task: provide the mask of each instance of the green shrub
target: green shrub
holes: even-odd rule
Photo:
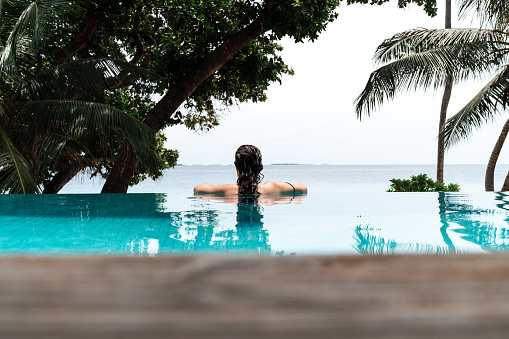
[[[390,182],[391,182],[390,189],[386,192],[437,192],[441,191],[448,192],[458,192],[460,189],[458,184],[451,183],[447,185],[435,181],[427,176],[427,174],[420,174],[416,176],[411,176],[411,179],[391,179]]]

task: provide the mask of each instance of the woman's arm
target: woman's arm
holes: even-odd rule
[[[227,185],[218,185],[204,184],[200,184],[194,187],[194,194],[237,194],[238,190],[237,185],[225,184]]]

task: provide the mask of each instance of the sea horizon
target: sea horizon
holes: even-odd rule
[[[390,187],[390,179],[409,179],[413,175],[424,173],[436,180],[436,164],[421,164],[393,165],[387,164],[373,165],[331,165],[299,164],[295,165],[279,164],[265,165],[263,172],[264,177],[263,181],[299,181],[305,184],[311,192],[319,193],[332,190],[339,192],[386,192]],[[192,195],[192,188],[196,185],[202,183],[218,184],[235,183],[236,175],[233,164],[212,164],[206,165],[195,164],[191,165],[179,165],[172,169],[164,170],[162,176],[156,180],[148,179],[135,186],[129,188],[128,193],[167,193],[187,196]],[[460,192],[484,192],[484,177],[487,165],[479,164],[446,164],[444,172],[444,180],[445,184],[454,183],[460,185]],[[60,193],[100,193],[104,179],[98,178],[89,179],[89,174],[80,173],[65,186]],[[500,189],[509,170],[509,164],[498,164],[495,170],[495,190]]]
[[[424,164],[426,163],[418,164],[374,164],[333,164],[323,163],[319,164],[307,163],[271,163],[269,164],[264,164],[264,166],[277,166],[281,165],[296,166],[296,165],[301,166],[309,166],[307,165],[316,166],[436,166],[436,164]],[[178,164],[175,166],[233,166],[233,163],[229,164],[221,164],[215,163],[213,164]],[[467,166],[472,165],[487,166],[487,164],[479,163],[471,163],[459,164],[447,164],[444,166]],[[501,163],[496,166],[502,166],[509,165],[509,163]]]

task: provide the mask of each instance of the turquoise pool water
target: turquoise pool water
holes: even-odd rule
[[[437,253],[497,252],[509,250],[509,195],[502,193],[384,193],[325,193],[318,195],[261,197],[257,203],[238,202],[236,198],[218,197],[191,197],[152,193],[119,195],[81,194],[43,195],[0,195],[0,255],[121,255],[136,256],[169,255],[257,254],[263,255]]]

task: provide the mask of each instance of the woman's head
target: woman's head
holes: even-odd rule
[[[263,175],[260,173],[263,169],[262,158],[260,150],[256,147],[252,145],[242,145],[237,150],[235,154],[235,161],[234,163],[238,172],[237,184],[239,188],[239,195],[252,195],[256,194],[257,185],[261,182]]]

